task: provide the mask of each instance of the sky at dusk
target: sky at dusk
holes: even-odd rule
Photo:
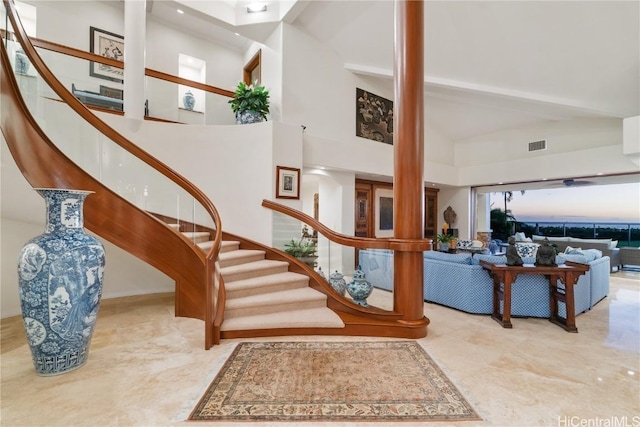
[[[565,187],[536,190],[527,190],[524,195],[518,191],[514,191],[512,201],[508,203],[507,207],[518,221],[600,222],[629,223],[640,223],[640,183],[577,187]],[[491,207],[504,209],[504,199],[502,193],[490,193]]]

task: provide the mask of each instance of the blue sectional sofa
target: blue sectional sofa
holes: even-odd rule
[[[493,309],[493,282],[487,271],[479,263],[480,259],[499,264],[506,263],[506,257],[502,256],[440,253],[436,251],[426,251],[424,255],[424,300],[475,314],[491,314]],[[580,278],[574,287],[576,315],[588,310],[609,293],[609,257],[601,256],[594,252],[592,258],[587,255],[558,255],[556,261],[559,265],[567,261],[580,262],[589,264],[590,270]],[[548,280],[543,275],[520,275],[512,286],[512,316],[550,317]],[[392,252],[387,250],[360,250],[359,255],[359,263],[367,278],[375,287],[388,290],[393,289],[393,259]],[[559,314],[564,318],[566,313],[564,303],[559,303]],[[524,262],[530,264],[535,262],[535,258],[523,258]]]

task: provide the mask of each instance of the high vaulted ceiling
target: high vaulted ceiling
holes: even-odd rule
[[[463,141],[474,136],[549,120],[569,120],[577,118],[622,118],[640,115],[640,1],[424,1],[425,61],[425,112],[430,123],[454,141]],[[151,3],[152,14],[164,14],[162,19],[174,21],[180,19],[190,32],[200,32],[204,36],[241,49],[247,41],[232,32],[260,41],[282,20],[299,27],[333,49],[351,72],[372,76],[391,89],[394,57],[394,2],[390,0],[374,1],[265,1],[271,10],[279,10],[262,21],[257,17],[252,24],[239,18],[246,10],[246,2],[181,0],[177,2],[156,0]],[[186,9],[191,21],[170,12],[172,5]],[[235,15],[211,16],[224,8],[235,11]]]

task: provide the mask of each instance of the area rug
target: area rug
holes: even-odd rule
[[[467,401],[418,343],[409,341],[385,342],[277,342],[239,343],[190,415],[189,420],[223,421],[432,421],[481,420]]]

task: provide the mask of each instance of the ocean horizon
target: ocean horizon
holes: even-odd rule
[[[625,225],[640,226],[640,218],[632,219],[610,217],[606,218],[580,217],[582,216],[570,217],[565,216],[561,217],[555,217],[551,216],[547,217],[543,217],[520,215],[522,216],[514,215],[517,221],[523,223],[557,223],[571,225],[575,224],[578,225],[600,224],[611,225]]]

